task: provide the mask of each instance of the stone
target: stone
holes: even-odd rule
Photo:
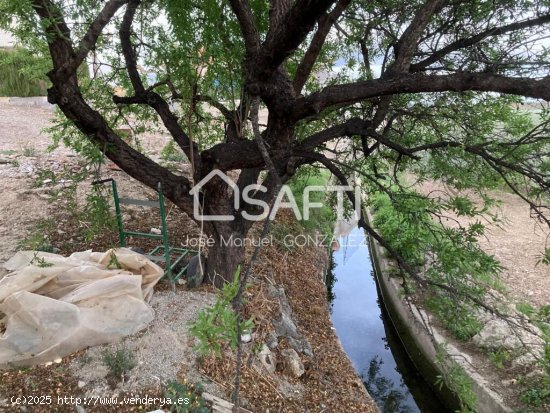
[[[241,336],[241,342],[245,343],[249,343],[252,339],[252,335],[250,333],[246,333],[242,335]]]
[[[261,364],[269,373],[273,374],[275,371],[277,363],[276,357],[264,343],[261,350],[258,354],[258,358]]]
[[[77,386],[78,384],[78,388],[82,388],[87,384],[83,381],[78,381]]]
[[[278,342],[278,337],[276,333],[271,331],[270,331],[267,336],[266,341],[267,346],[271,349],[273,349],[277,347],[279,343]]]
[[[153,234],[157,235],[161,235],[162,233],[161,229],[157,228],[151,228],[150,233]]]
[[[502,349],[521,354],[512,361],[512,366],[525,366],[532,365],[543,356],[545,342],[534,325],[518,326],[516,320],[509,321],[499,318],[493,318],[486,323],[478,334],[473,337],[473,343],[480,347],[492,350],[498,350]]]
[[[283,287],[276,287],[269,285],[269,294],[278,301],[281,315],[280,318],[273,322],[277,336],[287,338],[289,343],[294,350],[309,356],[313,356],[313,352],[309,341],[299,333],[297,327],[292,318],[292,311]]]
[[[305,372],[303,364],[299,356],[295,350],[291,348],[292,349],[284,349],[281,353],[284,359],[285,365],[289,370],[293,377],[298,378],[302,376]]]
[[[80,405],[75,405],[75,412],[78,413],[86,413],[86,410]]]

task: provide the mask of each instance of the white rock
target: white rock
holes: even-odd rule
[[[276,362],[276,357],[271,351],[264,343],[261,350],[258,354],[258,358],[264,368],[270,373],[274,373],[276,368],[277,360]]]
[[[296,351],[291,348],[289,349],[284,349],[281,353],[284,358],[285,364],[289,369],[292,375],[297,378],[301,377],[305,372],[305,370],[302,362]]]
[[[246,333],[242,335],[241,336],[241,342],[246,343],[250,342],[252,339],[252,335],[250,333]]]
[[[54,360],[54,363],[59,364],[62,362],[62,358],[58,358]]]
[[[78,384],[77,384],[79,388],[82,388],[87,384],[83,381],[78,381]]]
[[[157,235],[161,235],[162,233],[161,229],[157,228],[151,228],[150,233],[153,234]]]

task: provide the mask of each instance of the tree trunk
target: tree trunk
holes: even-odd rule
[[[235,231],[230,222],[220,222],[215,225],[217,234],[212,236],[213,244],[208,243],[208,257],[206,261],[206,281],[213,284],[215,287],[220,288],[227,282],[231,282],[239,265],[243,264],[245,252],[245,247],[243,246],[245,234],[240,231]]]

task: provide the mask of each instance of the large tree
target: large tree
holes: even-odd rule
[[[24,45],[38,52],[48,50],[51,57],[49,101],[57,106],[81,134],[133,178],[154,189],[160,181],[168,198],[193,218],[192,186],[215,169],[239,172],[237,183],[240,189],[261,179],[269,191],[255,193],[255,197],[270,203],[279,187],[307,165],[326,168],[343,184],[353,172],[363,176],[363,186],[390,194],[403,190],[401,179],[407,171],[419,179],[439,179],[457,188],[485,189],[504,181],[529,203],[537,217],[548,225],[543,202],[549,191],[549,144],[544,103],[550,99],[549,63],[545,40],[550,22],[550,7],[546,1],[511,0],[376,0],[372,1],[330,0],[155,0],[0,0],[4,23],[18,34]],[[253,212],[253,206],[242,202],[239,211],[234,210],[233,194],[222,179],[213,179],[200,190],[205,215],[235,215],[234,221],[203,222],[204,231],[217,241],[208,251],[207,272],[218,284],[231,278],[244,253],[241,247],[220,245],[219,237],[245,237],[253,222],[242,218],[242,210]],[[137,132],[158,121],[190,160],[192,170],[188,176],[171,172],[122,139],[115,130],[130,119]],[[475,209],[458,196],[423,204],[439,217],[443,208],[471,214]],[[535,121],[517,109],[524,98],[543,107]],[[77,69],[86,61],[95,70],[90,78],[79,76]],[[363,218],[359,224],[384,242]],[[258,111],[268,112],[265,126],[258,122]]]

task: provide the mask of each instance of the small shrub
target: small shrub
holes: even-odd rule
[[[206,413],[210,412],[210,408],[206,407],[205,402],[201,395],[202,393],[202,387],[200,383],[194,384],[183,383],[175,381],[168,381],[165,396],[174,402],[180,398],[184,402],[180,404],[174,403],[169,407],[171,412],[182,413]]]
[[[122,378],[131,370],[136,366],[134,355],[132,354],[130,350],[122,348],[115,351],[109,350],[104,350],[102,353],[102,361],[105,366],[109,368],[109,375],[115,378]]]
[[[53,252],[53,247],[49,240],[49,234],[51,234],[56,227],[56,222],[53,220],[43,220],[36,225],[32,232],[18,242],[17,247],[18,250],[28,250],[48,252]]]
[[[190,325],[189,332],[199,341],[194,350],[203,355],[214,354],[221,357],[222,345],[228,345],[233,349],[237,347],[239,338],[237,335],[237,315],[230,304],[235,297],[239,288],[240,268],[236,272],[233,281],[224,285],[223,289],[219,293],[218,299],[214,306],[200,311],[196,321]],[[241,322],[241,331],[251,331],[253,327],[253,323],[252,318]]]
[[[511,360],[511,353],[503,349],[499,349],[497,350],[489,353],[489,358],[494,365],[499,369],[503,369],[505,366],[505,364]]]
[[[37,149],[34,145],[30,143],[26,143],[22,148],[22,152],[23,156],[28,157],[33,157],[37,155]]]

